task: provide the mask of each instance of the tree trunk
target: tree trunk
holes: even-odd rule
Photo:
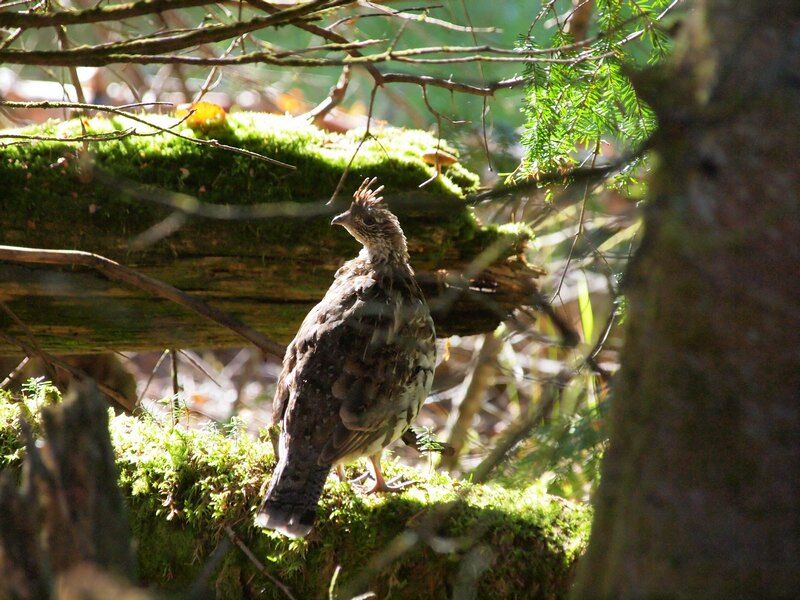
[[[23,599],[48,597],[56,589],[58,597],[103,598],[98,592],[118,578],[113,587],[125,589],[124,581],[135,578],[135,561],[130,527],[122,494],[117,484],[117,472],[108,426],[107,406],[92,385],[86,384],[75,388],[74,393],[61,404],[43,408],[41,431],[33,432],[32,427],[40,428],[38,423],[25,422],[21,427],[26,447],[22,487],[17,489],[13,469],[3,469],[0,480],[0,596]],[[77,586],[83,587],[83,595],[67,593]],[[35,433],[42,433],[42,439],[35,439]],[[93,581],[84,582],[88,574]]]
[[[596,513],[588,555],[582,561],[576,597],[795,597],[800,589],[799,546],[800,432],[800,174],[800,4],[795,0],[704,0],[690,16],[671,72],[639,77],[639,88],[658,112],[660,130],[655,143],[659,164],[646,214],[646,235],[627,276],[630,311],[626,345],[615,391],[611,442],[595,503]]]

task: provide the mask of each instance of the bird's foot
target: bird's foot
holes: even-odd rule
[[[368,478],[369,478],[369,473],[365,472],[351,480],[348,480],[348,483],[352,484],[356,484],[360,483]]]
[[[360,483],[369,477],[369,473],[365,472],[357,476],[352,479],[348,479],[345,471],[343,466],[340,464],[336,466],[335,472],[338,479],[340,483],[346,483],[351,485]]]
[[[383,475],[380,463],[380,459],[381,453],[379,452],[369,457],[372,468],[372,476],[375,481],[374,486],[365,493],[369,494],[383,492],[402,492],[405,488],[418,483],[415,481],[405,481],[395,485],[401,480],[401,475],[391,481],[387,482]]]
[[[400,476],[388,482],[381,477],[378,481],[376,481],[373,487],[366,492],[368,494],[379,493],[383,492],[388,493],[395,493],[404,491],[405,489],[418,483],[419,482],[413,480],[405,481],[400,481],[401,477]]]

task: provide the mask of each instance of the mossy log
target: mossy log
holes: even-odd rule
[[[292,118],[250,113],[229,114],[226,124],[205,132],[184,128],[181,135],[213,139],[292,164],[295,170],[152,130],[150,135],[89,143],[90,161],[79,159],[78,144],[53,140],[0,147],[0,244],[53,249],[77,249],[100,254],[211,302],[276,340],[287,343],[309,308],[321,298],[342,262],[356,254],[359,246],[342,230],[329,227],[330,214],[305,218],[286,216],[257,220],[222,220],[189,215],[181,227],[148,246],[135,250],[130,241],[156,224],[179,218],[174,209],[134,197],[131,187],[144,184],[162,199],[170,192],[186,194],[206,203],[245,207],[262,203],[292,202],[321,205],[331,195],[361,140],[362,133],[331,134]],[[377,176],[386,187],[386,200],[398,212],[409,241],[412,260],[432,306],[439,335],[464,334],[492,330],[509,311],[530,301],[531,281],[538,273],[517,257],[525,241],[525,231],[479,225],[464,197],[477,184],[477,177],[456,163],[422,188],[418,187],[436,172],[422,157],[438,144],[436,138],[422,131],[383,129],[359,148],[338,201],[329,211],[337,211],[365,176]],[[27,326],[44,350],[64,353],[243,344],[237,335],[176,305],[103,278],[89,270],[29,266],[0,262],[0,297]],[[59,139],[83,134],[79,120],[36,126],[14,133]],[[122,131],[132,126],[145,133],[147,126],[118,117],[84,119],[83,128],[92,133]],[[176,123],[173,117],[149,115],[145,118],[164,127]],[[0,326],[24,336],[5,313],[0,312]],[[13,351],[0,343],[0,354]],[[466,271],[470,279],[455,277]]]
[[[466,484],[442,475],[421,473],[391,463],[386,466],[391,475],[401,474],[419,483],[400,494],[365,496],[354,486],[329,478],[318,512],[318,525],[307,540],[289,540],[273,532],[253,528],[253,517],[274,461],[270,442],[255,440],[235,424],[222,431],[215,429],[189,429],[150,418],[119,415],[110,417],[110,428],[121,488],[127,499],[136,542],[141,582],[165,591],[187,591],[205,573],[207,586],[220,598],[286,598],[269,576],[285,584],[298,599],[328,598],[334,574],[338,571],[332,597],[351,597],[367,588],[386,598],[449,598],[459,586],[476,591],[478,598],[553,598],[567,595],[575,561],[585,546],[590,516],[588,510],[534,489],[507,489],[499,486]],[[18,469],[25,449],[18,422],[21,415],[33,423],[34,433],[39,431],[38,407],[59,400],[56,390],[45,383],[13,403],[10,394],[0,391],[0,469]],[[257,567],[236,544],[228,544],[231,532],[262,564]],[[361,465],[350,465],[347,474],[356,475]]]

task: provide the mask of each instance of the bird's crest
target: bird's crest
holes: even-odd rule
[[[383,203],[383,197],[378,195],[383,191],[384,186],[382,185],[372,190],[372,186],[377,183],[377,177],[370,178],[366,178],[354,194],[354,204],[364,207],[386,206]]]
[[[408,258],[407,243],[399,222],[380,195],[385,186],[374,187],[378,178],[366,178],[354,194],[353,201],[349,209],[332,219],[331,224],[343,226],[357,240],[361,242],[373,263],[392,261],[407,266]]]

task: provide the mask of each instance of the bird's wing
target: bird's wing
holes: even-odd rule
[[[273,405],[275,423],[283,420],[284,442],[290,447],[315,447],[321,463],[332,463],[354,454],[363,454],[384,438],[387,444],[400,435],[417,411],[429,386],[435,363],[435,338],[429,312],[419,291],[393,279],[389,283],[377,273],[363,273],[336,279],[324,298],[307,316],[287,352]]]
[[[290,393],[287,377],[295,367],[296,363],[296,357],[295,344],[294,340],[287,348],[284,358],[282,371],[278,379],[275,394],[273,398],[271,421],[271,426],[275,426],[281,422],[285,413],[288,404]]]
[[[339,420],[322,454],[321,460],[335,462],[351,454],[363,452],[376,444],[381,447],[387,445],[401,434],[415,416],[430,384],[435,364],[435,338],[428,310],[421,298],[407,296],[389,303],[379,298],[360,300],[346,319],[339,325],[342,335],[340,349],[341,368],[332,382],[331,393],[334,399],[339,402]]]
[[[279,424],[283,419],[289,404],[289,400],[292,394],[292,381],[296,369],[303,370],[306,366],[298,366],[307,356],[308,351],[312,348],[319,336],[318,323],[324,322],[328,315],[326,311],[329,305],[338,303],[329,301],[328,296],[308,312],[294,339],[286,348],[286,353],[283,357],[283,366],[272,401],[272,427]]]

